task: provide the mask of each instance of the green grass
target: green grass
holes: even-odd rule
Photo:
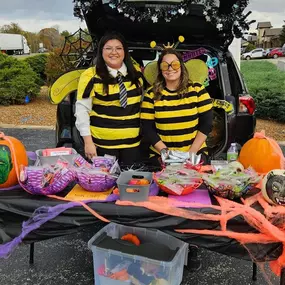
[[[285,93],[285,72],[278,70],[276,65],[272,63],[264,61],[247,61],[241,63],[241,71],[244,77],[250,92],[254,92],[255,94],[256,89],[261,89],[276,90],[281,91]]]
[[[271,119],[282,122],[285,122],[285,72],[278,70],[276,65],[272,63],[264,61],[246,61],[241,63],[241,71],[243,75],[250,94],[255,100],[257,106],[257,110],[256,115],[261,118],[267,119]]]

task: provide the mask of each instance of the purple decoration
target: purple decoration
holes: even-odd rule
[[[63,203],[53,207],[48,207],[44,206],[37,209],[35,211],[31,218],[22,224],[22,231],[20,235],[9,242],[5,244],[0,245],[0,258],[8,258],[15,249],[23,240],[29,233],[41,227],[40,226],[56,217],[66,210],[75,207],[82,205],[78,202],[70,202],[66,203]],[[101,201],[93,200],[81,201],[87,204],[94,202],[113,202],[119,199],[119,196],[114,194],[110,194],[105,201]],[[150,191],[149,196],[155,196],[159,193],[159,188],[154,182],[150,187]]]
[[[192,59],[196,58],[208,52],[210,52],[204,48],[198,48],[200,49],[192,50],[188,51],[183,53],[182,58],[183,56],[183,61],[185,62]]]
[[[92,168],[91,170],[85,169],[80,169],[76,171],[77,173],[78,184],[83,188],[88,191],[95,192],[103,192],[115,186],[117,178],[112,176],[107,173],[101,172],[103,171],[96,173],[92,173]]]
[[[7,188],[0,188],[0,191],[11,191],[12,190],[21,189],[21,187],[18,183],[17,185]]]
[[[70,183],[76,179],[76,176],[73,170],[65,169],[55,174],[51,181],[47,181],[47,186],[43,185],[43,179],[45,176],[45,168],[32,169],[28,167],[25,170],[25,177],[27,177],[25,182],[21,184],[24,189],[31,194],[40,195],[53,195],[65,189]]]

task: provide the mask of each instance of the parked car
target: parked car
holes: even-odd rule
[[[275,48],[269,48],[265,50],[265,57],[268,57],[269,53]]]
[[[284,54],[282,50],[282,48],[276,48],[272,50],[271,50],[269,54],[268,55],[269,58],[273,58],[277,59],[276,58],[284,56]]]
[[[198,58],[206,62],[209,57],[216,57],[220,63],[215,67],[216,80],[211,80],[206,88],[213,100],[219,100],[232,103],[233,107],[233,113],[229,114],[222,108],[214,107],[214,115],[213,130],[208,139],[209,152],[212,158],[223,157],[232,141],[242,145],[253,136],[256,124],[254,100],[249,94],[239,69],[231,53],[221,48],[227,39],[220,36],[218,31],[210,23],[206,22],[201,5],[191,4],[196,15],[189,14],[174,21],[159,23],[137,22],[116,13],[106,4],[95,6],[85,14],[85,19],[89,32],[93,37],[95,49],[89,50],[76,70],[61,76],[52,86],[50,96],[54,103],[58,104],[56,130],[56,146],[71,146],[83,154],[83,141],[75,125],[75,119],[74,115],[77,89],[76,83],[81,73],[96,61],[96,41],[108,30],[117,30],[124,35],[128,43],[132,57],[143,67],[148,62],[156,59],[158,51],[151,49],[149,43],[154,40],[160,45],[172,41],[176,41],[181,34],[186,40],[178,46],[179,51],[196,53],[198,49],[206,49]],[[264,50],[260,50],[262,55]]]
[[[251,59],[264,58],[266,55],[266,51],[262,48],[258,48],[256,49],[255,49],[249,52],[242,54],[242,59],[251,60]]]

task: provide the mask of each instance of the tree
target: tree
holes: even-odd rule
[[[70,36],[71,34],[66,30],[65,30],[61,32],[61,36],[66,37]]]
[[[12,22],[11,23],[7,25],[3,25],[0,29],[0,32],[3,33],[19,34],[23,34],[23,30],[19,25],[19,24]]]
[[[34,33],[25,31],[23,32],[23,36],[27,39],[28,45],[30,48],[32,53],[34,53],[38,52],[39,48],[39,43],[41,42],[39,37],[38,33]]]
[[[280,36],[279,37],[279,38],[281,42],[281,45],[285,44],[285,25],[284,23]],[[283,22],[285,23],[285,21]]]
[[[46,29],[42,29],[39,33],[40,42],[42,42],[45,48],[46,48],[51,51],[55,49],[55,48],[59,48],[63,46],[64,40],[64,39],[60,34],[55,28],[44,28]]]

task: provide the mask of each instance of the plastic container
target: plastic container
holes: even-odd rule
[[[77,153],[75,149],[72,149],[72,154],[68,155],[54,156],[43,156],[43,150],[38,150],[36,151],[37,159],[35,165],[52,165],[56,164],[56,163],[60,157],[62,157],[71,164],[73,164],[73,161],[77,154]]]
[[[122,281],[114,280],[99,274],[101,270],[102,266],[106,266],[107,262],[116,260],[120,264],[127,263],[140,266],[142,263],[147,264],[148,267],[153,267],[158,268],[159,272],[163,274],[163,278],[171,285],[180,285],[182,281],[184,265],[187,265],[188,255],[188,244],[184,242],[158,230],[130,227],[112,223],[110,223],[93,236],[88,243],[88,247],[93,251],[94,273],[94,280],[96,285],[123,285],[130,284],[129,281]],[[95,241],[103,240],[106,235],[113,238],[119,238],[128,233],[134,234],[140,239],[141,243],[145,243],[158,242],[163,245],[167,246],[172,250],[179,248],[171,262],[165,262],[129,254],[119,251],[102,248],[94,245]],[[135,272],[128,271],[128,274],[135,276]]]
[[[238,158],[238,151],[237,144],[235,143],[231,143],[231,145],[227,152],[227,161],[229,162],[236,161]]]
[[[150,172],[127,171],[126,171],[121,173],[117,181],[118,188],[120,193],[120,200],[132,201],[134,202],[147,201],[148,199],[149,194],[150,186],[152,183],[152,173]],[[128,184],[131,179],[137,179],[139,178],[143,178],[148,180],[149,181],[149,185],[130,185]]]

